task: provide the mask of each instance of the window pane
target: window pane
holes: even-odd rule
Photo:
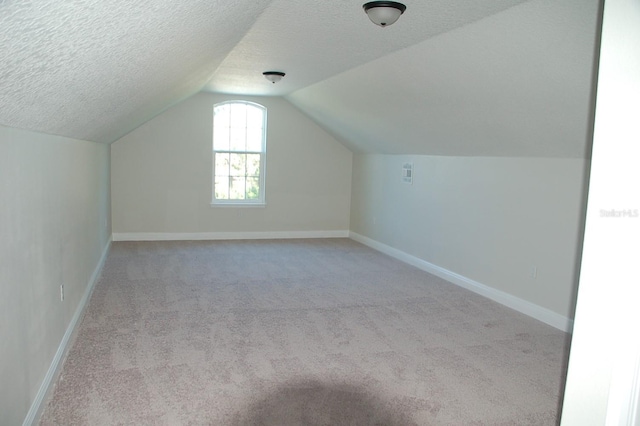
[[[255,127],[250,127],[252,128],[247,128],[247,151],[260,152],[262,151],[263,129]]]
[[[215,176],[223,176],[228,177],[230,174],[230,162],[229,158],[230,154],[226,153],[215,153]]]
[[[245,177],[232,177],[230,183],[230,199],[245,199]]]
[[[215,186],[214,191],[216,199],[229,199],[229,177],[215,176]]]
[[[260,173],[260,154],[247,154],[247,176],[259,177]]]
[[[231,153],[230,156],[230,176],[246,176],[246,154],[235,154]]]
[[[255,178],[249,177],[246,181],[246,198],[249,199],[258,199],[260,194],[259,191],[259,178]]]
[[[229,126],[230,118],[230,105],[222,105],[214,107],[214,126],[227,127]]]
[[[261,108],[252,105],[248,105],[246,110],[247,120],[247,127],[259,127],[259,128],[263,127],[263,114],[264,110]]]
[[[229,144],[229,134],[230,112],[230,105],[222,105],[214,108],[214,149],[219,150],[228,150]]]
[[[232,127],[230,130],[230,151],[246,151],[246,128],[242,127]]]
[[[229,127],[221,125],[214,125],[214,144],[213,146],[214,150],[229,150],[229,140],[230,136],[229,131]]]
[[[242,127],[242,128],[246,127],[246,105],[241,103],[232,105],[231,114],[230,126],[233,127]]]

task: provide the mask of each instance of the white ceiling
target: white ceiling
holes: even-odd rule
[[[226,56],[242,38],[269,4],[268,0],[195,0],[183,1],[161,0],[76,0],[0,0],[0,96],[1,100],[0,124],[85,140],[110,143],[177,102],[200,90]]]
[[[0,0],[0,124],[109,144],[172,105],[200,90],[255,95],[284,96],[350,148],[367,152],[448,155],[489,155],[585,157],[589,124],[592,75],[599,0],[406,0],[407,10],[395,25],[383,29],[371,24],[362,10],[362,0],[255,0],[170,2],[166,0],[112,1]],[[260,75],[266,70],[286,71],[287,76],[274,86]]]
[[[521,3],[526,0],[428,0],[404,0],[407,10],[397,24],[383,29],[372,24],[364,12],[361,0],[274,0],[217,69],[205,90],[225,93],[282,96],[399,50]],[[265,81],[261,73],[268,70],[284,71],[288,75],[275,86]]]
[[[534,0],[416,44],[292,93],[286,98],[355,151],[398,154],[584,158],[589,155],[590,141],[598,1],[574,0]]]

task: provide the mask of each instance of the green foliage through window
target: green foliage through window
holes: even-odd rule
[[[262,105],[241,101],[233,101],[214,105],[213,164],[214,173],[213,188],[213,203],[232,203],[241,204],[246,203],[259,204],[264,203],[264,175],[266,139],[266,110]]]

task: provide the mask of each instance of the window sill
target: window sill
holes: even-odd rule
[[[222,207],[223,208],[227,208],[231,207],[232,208],[236,207],[241,208],[264,208],[266,207],[266,203],[248,203],[228,202],[217,202],[213,203],[209,203],[212,208]]]

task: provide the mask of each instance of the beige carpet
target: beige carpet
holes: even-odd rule
[[[347,239],[251,241],[114,243],[56,387],[40,420],[43,425],[533,425],[556,425],[564,380],[568,335]]]

